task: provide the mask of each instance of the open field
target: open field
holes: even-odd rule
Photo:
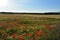
[[[60,40],[60,15],[33,15],[29,14],[31,15],[27,14],[0,14],[0,40]]]
[[[31,15],[27,14],[0,14],[0,17],[14,17],[18,16],[16,17],[24,16],[28,16],[39,17],[45,17],[56,18],[60,18],[60,15],[35,15],[29,14]]]

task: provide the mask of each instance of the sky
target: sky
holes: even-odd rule
[[[2,0],[4,1],[0,0],[0,11],[13,12],[60,12],[60,0]]]

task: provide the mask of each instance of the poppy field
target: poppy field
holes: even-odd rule
[[[34,16],[36,17],[32,16],[21,16],[23,15],[19,16],[18,15],[16,16],[9,16],[11,17],[7,16],[0,16],[0,40],[60,40],[60,18],[56,18],[44,17],[38,17]]]

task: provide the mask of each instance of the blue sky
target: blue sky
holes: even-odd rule
[[[27,12],[60,12],[60,0],[8,0],[8,6],[2,7],[0,7],[0,10],[3,11],[21,11],[24,12],[22,11]]]

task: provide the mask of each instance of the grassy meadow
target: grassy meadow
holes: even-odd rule
[[[27,14],[0,14],[0,40],[60,40],[60,15],[35,15],[29,14],[31,15]]]

